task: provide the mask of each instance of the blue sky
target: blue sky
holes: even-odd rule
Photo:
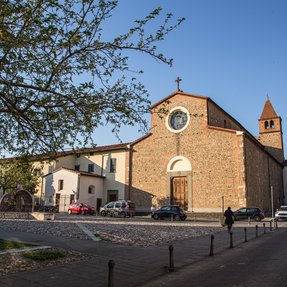
[[[145,73],[139,78],[149,91],[151,103],[155,103],[174,92],[176,88],[175,80],[178,75],[182,80],[180,87],[184,92],[197,94],[209,97],[243,125],[248,131],[257,136],[259,132],[258,127],[258,121],[268,94],[275,110],[282,119],[285,146],[287,143],[287,112],[287,79],[287,1],[283,0],[163,0],[119,0],[119,6],[110,21],[112,26],[119,31],[124,31],[129,28],[134,20],[144,17],[152,10],[158,6],[162,7],[164,13],[172,12],[175,18],[185,17],[186,21],[176,30],[167,36],[164,42],[160,43],[159,48],[167,57],[174,59],[174,64],[171,68],[152,59],[140,55],[131,59],[131,67],[143,69]],[[115,136],[111,133],[109,127],[98,129],[95,133],[95,142],[99,145],[113,144],[118,142]],[[143,135],[136,132],[137,128],[123,128],[120,136],[123,142],[132,141]]]

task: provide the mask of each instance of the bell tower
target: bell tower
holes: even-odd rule
[[[259,120],[259,139],[260,143],[264,145],[267,151],[271,153],[278,161],[282,162],[284,161],[283,146],[282,128],[281,121],[281,117],[277,116],[277,115],[268,97],[267,98],[261,116]]]

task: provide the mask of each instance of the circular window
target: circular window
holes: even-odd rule
[[[189,122],[189,118],[190,119],[188,111],[184,108],[176,108],[172,110],[171,110],[169,115],[167,118],[167,120],[166,125],[169,130],[173,132],[180,132],[186,128]]]
[[[187,114],[185,112],[181,111],[176,111],[172,113],[170,117],[170,124],[171,128],[175,130],[179,130],[183,128],[186,124],[188,119],[187,118]]]

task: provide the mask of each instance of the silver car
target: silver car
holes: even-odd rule
[[[275,214],[275,219],[280,220],[280,219],[283,220],[287,220],[287,206],[280,206],[279,210],[278,208]]]
[[[128,200],[120,200],[118,201],[110,202],[100,208],[100,215],[105,216],[109,215],[110,216],[114,216],[127,217],[125,216],[133,217],[135,213],[135,204],[132,202]]]

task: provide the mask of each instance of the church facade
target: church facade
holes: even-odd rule
[[[151,127],[152,133],[132,144],[132,157],[131,188],[130,193],[133,200],[145,205],[178,204],[188,211],[203,212],[219,212],[229,205],[234,209],[246,206],[258,206],[265,210],[271,210],[271,197],[273,197],[274,207],[276,208],[283,203],[283,149],[281,119],[276,114],[269,100],[266,101],[262,114],[259,120],[260,136],[259,140],[254,137],[233,118],[209,98],[177,92],[152,106],[152,114]],[[157,112],[168,102],[169,113],[163,118],[158,117]]]
[[[269,99],[266,102],[259,120],[259,137],[255,138],[237,121],[209,98],[177,91],[151,107],[151,133],[133,142],[129,143],[89,149],[59,153],[53,163],[44,160],[36,162],[43,175],[43,179],[37,195],[40,201],[49,199],[50,203],[64,206],[62,211],[66,210],[66,206],[73,200],[83,200],[96,207],[110,201],[121,199],[129,199],[135,202],[137,212],[148,212],[153,209],[166,204],[178,204],[188,211],[201,212],[220,212],[229,205],[234,209],[246,206],[259,206],[265,211],[271,211],[271,201],[274,208],[278,208],[284,201],[283,171],[284,161],[281,119],[276,113]],[[65,197],[65,204],[58,202]]]

